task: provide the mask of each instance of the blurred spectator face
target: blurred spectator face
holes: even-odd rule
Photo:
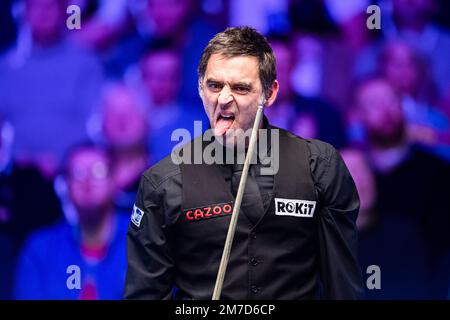
[[[381,60],[381,71],[394,88],[400,93],[414,95],[418,89],[420,75],[418,58],[414,56],[412,49],[405,44],[397,42],[389,45],[385,50]]]
[[[357,150],[349,149],[345,149],[340,152],[343,159],[355,183],[360,199],[360,203],[361,213],[365,212],[370,209],[374,207],[376,198],[376,194],[375,181],[371,170],[362,152]]]
[[[53,43],[65,27],[64,23],[66,11],[66,0],[26,0],[26,19],[31,30],[34,40],[43,45]]]
[[[357,104],[361,119],[367,131],[369,141],[374,145],[381,147],[386,147],[395,146],[403,140],[405,132],[405,124],[399,96],[394,91],[387,81],[379,79],[367,82],[358,89],[357,96]]]
[[[109,170],[109,165],[107,155],[100,150],[92,148],[82,148],[71,155],[68,161],[68,167],[67,178],[70,196],[75,206],[78,210],[80,221],[92,221],[99,217],[93,213],[107,207],[112,201],[113,195],[113,185]]]
[[[139,102],[138,97],[129,89],[124,86],[118,85],[106,92],[103,102],[102,116],[103,130],[108,146],[115,149],[124,150],[146,143],[147,133],[147,117],[144,108]]]
[[[180,73],[181,73],[179,57],[173,52],[168,50],[166,51],[160,51],[147,54],[142,61],[141,68],[142,76],[144,85],[152,98],[153,103],[156,105],[162,105],[173,102],[176,100],[180,85],[181,77]]]
[[[292,132],[295,134],[307,139],[313,139],[318,138],[318,125],[316,120],[313,115],[312,115],[308,113],[302,113],[297,116],[292,126]]]
[[[285,44],[278,41],[270,42],[276,59],[277,79],[280,85],[280,87],[278,95],[278,99],[281,101],[289,97],[291,90],[291,82],[290,78],[293,65],[292,56],[290,48]]]
[[[156,36],[161,37],[172,37],[185,28],[185,24],[189,14],[191,5],[190,0],[148,0],[148,12],[154,24],[154,31]]]

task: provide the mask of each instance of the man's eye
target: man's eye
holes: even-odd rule
[[[208,83],[207,86],[210,90],[217,91],[221,89],[221,88],[220,84],[214,83]]]
[[[236,86],[234,90],[239,93],[242,94],[248,93],[251,90],[247,87],[243,86]]]

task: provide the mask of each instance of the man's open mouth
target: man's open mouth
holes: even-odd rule
[[[220,136],[225,135],[227,131],[231,128],[234,122],[235,118],[234,114],[230,113],[225,113],[221,112],[218,116],[215,125],[215,135]]]

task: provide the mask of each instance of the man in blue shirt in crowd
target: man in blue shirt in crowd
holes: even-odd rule
[[[74,226],[64,221],[35,233],[27,242],[19,258],[15,288],[15,299],[120,299],[122,295],[126,268],[125,236],[128,224],[128,218],[117,213],[113,205],[115,187],[111,178],[109,161],[107,155],[104,151],[93,146],[85,145],[76,148],[69,154],[67,162],[66,175],[70,198],[76,210],[78,221]]]

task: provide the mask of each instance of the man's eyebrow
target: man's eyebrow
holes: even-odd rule
[[[243,81],[240,81],[236,82],[232,82],[231,85],[233,87],[241,86],[247,88],[251,89],[253,86],[251,83]],[[213,78],[208,78],[207,80],[206,78],[206,83],[216,83],[223,84],[223,82],[215,79]]]
[[[207,80],[206,78],[206,83],[222,83],[222,82],[213,78],[208,78]]]
[[[238,82],[230,84],[234,87],[244,87],[250,89],[253,87],[251,83],[243,82]]]

